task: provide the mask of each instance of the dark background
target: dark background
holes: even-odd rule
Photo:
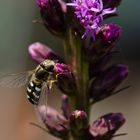
[[[113,112],[123,112],[126,117],[127,121],[123,128],[119,131],[128,133],[129,135],[115,138],[115,139],[124,140],[140,139],[140,97],[140,49],[139,45],[140,39],[140,12],[139,8],[140,4],[140,1],[136,0],[123,0],[121,5],[118,9],[119,16],[106,21],[107,22],[111,22],[119,24],[123,29],[120,41],[115,48],[120,51],[117,57],[117,62],[124,63],[129,66],[129,75],[127,79],[123,83],[120,87],[127,85],[132,85],[132,87],[121,93],[112,97],[101,102],[96,104],[92,109],[92,113],[91,121],[102,115],[106,113]],[[34,42],[38,41],[46,44],[52,47],[56,51],[61,54],[63,54],[62,44],[61,40],[55,38],[46,31],[43,25],[31,23],[35,19],[40,19],[39,12],[33,0],[0,0],[0,71],[3,72],[7,71],[13,73],[33,69],[36,64],[30,57],[27,50],[29,45]],[[29,125],[29,122],[38,122],[35,114],[34,109],[28,102],[25,95],[26,93],[25,88],[15,90],[1,89],[0,92],[0,139],[5,140],[15,140],[19,139],[24,140],[37,140],[41,139],[43,140],[47,139],[55,139],[39,129],[33,126]],[[49,98],[49,104],[53,105],[55,108],[60,106],[60,94],[56,90]]]

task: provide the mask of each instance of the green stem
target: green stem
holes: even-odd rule
[[[67,34],[64,35],[64,41],[63,39],[64,45],[64,50],[65,58],[67,62],[67,63],[71,63],[72,61],[72,49],[69,38]]]
[[[84,104],[86,110],[84,111],[86,112],[88,117],[89,117],[89,103],[88,88],[88,81],[89,83],[88,71],[89,66],[88,62],[83,58],[83,54],[82,56],[82,65],[81,63],[82,67],[81,65],[82,71],[82,86],[83,88],[82,89],[83,93],[82,94],[84,102],[83,104]]]
[[[89,64],[86,59],[85,60],[84,53],[82,48],[83,43],[81,39],[81,35],[80,37],[75,34],[72,34],[71,32],[70,36],[70,40],[72,44],[73,48],[74,56],[73,55],[74,59],[73,62],[75,65],[73,67],[77,81],[77,88],[78,90],[77,95],[77,99],[76,104],[77,102],[77,108],[86,112],[89,117],[89,106],[88,106],[89,104],[87,91],[88,83],[88,70]]]
[[[71,101],[73,108],[72,106],[72,110],[80,109],[86,112],[89,117],[89,104],[87,92],[88,82],[88,63],[84,57],[83,51],[82,48],[82,42],[81,37],[80,37],[71,29],[67,32],[68,33],[64,35],[65,53],[68,63],[71,65],[73,72],[76,78],[77,87],[77,91],[75,91],[75,97],[71,97]]]
[[[89,63],[87,59],[86,61],[82,47],[83,43],[81,37],[79,37],[75,31],[71,29],[70,28],[64,36],[64,46],[65,54],[67,62],[71,67],[75,76],[76,79],[77,89],[75,89],[75,91],[74,95],[69,97],[70,101],[71,111],[74,111],[78,109],[81,110],[85,111],[87,113],[88,119],[89,121],[89,110],[90,110],[88,92],[88,88],[89,78],[88,73]],[[76,136],[71,133],[69,136],[69,140],[86,140],[86,136],[85,138],[84,135],[82,137],[78,136]],[[74,129],[76,129],[75,127]]]

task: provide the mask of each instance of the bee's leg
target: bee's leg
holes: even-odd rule
[[[56,80],[50,80],[48,81],[47,82],[47,86],[49,90],[51,90],[54,82],[55,83],[58,81]]]

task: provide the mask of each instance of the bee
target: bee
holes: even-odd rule
[[[57,73],[55,69],[55,65],[56,63],[52,60],[46,59],[38,65],[35,69],[35,70],[24,72],[16,74],[12,74],[6,75],[5,74],[0,76],[0,86],[12,88],[19,87],[26,85],[28,82],[27,89],[27,99],[34,105],[38,105],[41,95],[45,94],[46,90],[49,91],[52,87],[53,83],[57,81]]]

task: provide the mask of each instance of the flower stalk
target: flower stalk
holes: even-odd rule
[[[69,56],[67,52],[69,52],[71,51],[71,57],[70,55],[71,60],[69,60],[69,64],[71,67],[76,78],[77,88],[77,90],[75,94],[76,95],[75,99],[72,98],[72,102],[74,100],[75,102],[75,108],[72,109],[76,110],[74,109],[79,109],[83,110],[88,114],[89,111],[88,106],[89,108],[88,97],[87,91],[88,83],[88,69],[89,65],[87,61],[84,56],[84,54],[82,48],[82,43],[83,43],[81,39],[77,34],[76,31],[72,31],[70,28],[68,36],[69,38],[67,42],[67,38],[64,42],[66,42],[65,49],[66,50],[65,55],[66,53],[68,57]],[[70,47],[71,49],[70,51],[69,49]],[[67,45],[68,43],[68,47]]]

